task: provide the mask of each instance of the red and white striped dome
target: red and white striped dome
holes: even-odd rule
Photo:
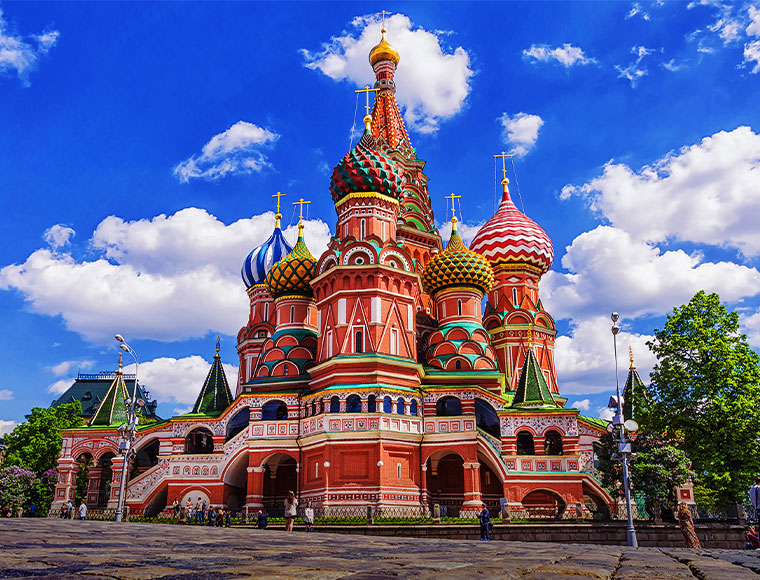
[[[470,244],[470,249],[478,252],[488,259],[494,268],[502,264],[528,264],[540,268],[542,274],[549,270],[553,261],[553,247],[550,239],[544,230],[531,219],[519,211],[510,198],[507,179],[502,181],[504,190],[501,202],[496,214],[483,225]]]

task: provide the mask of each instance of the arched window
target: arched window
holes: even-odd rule
[[[517,306],[518,301],[517,300],[517,293],[516,288],[513,287],[512,290],[513,305],[516,306]]]
[[[330,413],[339,413],[340,411],[340,400],[338,396],[333,396],[330,401]]]
[[[561,434],[555,430],[549,430],[545,436],[545,455],[563,455],[563,443]]]
[[[185,438],[185,454],[209,454],[214,452],[214,444],[211,431],[205,428],[200,427],[191,431]]]
[[[227,431],[226,440],[230,440],[236,435],[248,427],[250,418],[250,407],[245,407],[237,412],[227,424]]]
[[[461,360],[456,360],[455,363],[455,369],[457,370],[461,370]]]
[[[461,316],[462,314],[462,301],[460,298],[457,302],[457,307],[458,315]]]
[[[375,413],[377,409],[376,400],[376,396],[371,394],[368,398],[368,412],[373,413]]]
[[[360,221],[360,240],[364,240],[366,233],[366,221],[363,217]]]
[[[362,405],[361,399],[358,395],[354,394],[349,396],[346,400],[346,412],[351,413],[359,413],[363,410],[361,409]]]
[[[451,396],[446,396],[438,400],[436,404],[436,416],[458,416],[462,415],[461,401],[457,397]]]
[[[283,401],[277,400],[270,400],[262,406],[262,421],[285,420],[288,416],[288,411],[287,406]]]
[[[317,414],[319,414],[323,412],[323,401],[321,400],[317,400],[316,404],[317,408]]]
[[[383,412],[386,413],[392,413],[392,402],[390,397],[386,396],[383,400]]]
[[[397,414],[402,415],[406,414],[405,413],[405,404],[403,398],[399,397],[397,400],[396,406],[396,410]]]
[[[264,320],[267,321],[269,320],[269,303],[265,303],[264,308]]]
[[[311,405],[311,412],[312,416],[316,415],[317,414],[317,410],[316,401],[313,401]]]
[[[287,364],[283,365],[283,376],[288,376],[289,374],[289,365],[286,363]]]
[[[535,451],[533,435],[528,431],[521,431],[517,433],[517,455],[534,455]]]
[[[477,427],[481,429],[485,432],[497,438],[500,438],[499,420],[496,412],[490,404],[483,400],[478,398],[475,402],[476,421]]]
[[[354,353],[363,353],[363,334],[362,330],[356,330],[354,338],[355,339],[354,346]]]
[[[413,399],[410,405],[410,415],[415,416],[417,416],[418,410],[417,401]]]
[[[290,308],[290,322],[293,323],[295,322],[295,308],[296,307],[292,306]]]

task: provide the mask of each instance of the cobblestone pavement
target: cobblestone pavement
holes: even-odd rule
[[[235,528],[220,529],[172,525],[31,519],[0,520],[0,578],[29,578],[89,580],[104,579],[214,579],[270,578],[378,580],[392,578],[486,578],[538,580],[602,579],[647,580],[676,580],[698,578],[702,580],[727,580],[758,579],[760,559],[754,552],[644,548],[636,550],[624,547],[572,544],[460,541],[431,539],[387,538]]]

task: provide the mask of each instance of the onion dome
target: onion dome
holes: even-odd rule
[[[401,197],[402,191],[402,177],[396,162],[389,156],[382,152],[375,149],[375,143],[371,133],[371,129],[367,127],[363,136],[354,148],[346,154],[333,171],[330,184],[330,190],[334,201],[338,201],[350,193],[365,192],[376,192],[397,199]]]
[[[373,47],[369,54],[369,63],[373,66],[378,62],[386,60],[393,62],[396,66],[400,59],[399,54],[396,48],[386,41],[385,36],[386,31],[384,25],[381,30],[382,36],[380,43]]]
[[[303,224],[300,222],[298,240],[292,251],[285,257],[272,266],[266,276],[266,284],[272,297],[276,299],[283,296],[294,295],[310,297],[312,293],[310,282],[315,276],[317,259],[310,253],[305,243],[303,235]]]
[[[449,241],[444,251],[434,256],[426,265],[422,279],[423,289],[429,294],[433,295],[444,288],[454,286],[474,286],[484,294],[491,289],[494,279],[493,271],[487,260],[481,255],[467,248],[461,239],[456,229],[456,218],[452,217],[452,233]]]
[[[293,249],[291,245],[287,242],[280,227],[281,213],[276,214],[276,223],[274,231],[270,237],[261,245],[256,248],[247,256],[242,267],[241,274],[244,282],[247,288],[260,284],[264,284],[267,273],[272,266],[290,253]]]
[[[485,256],[493,266],[512,264],[527,264],[539,268],[542,274],[549,270],[553,261],[553,247],[550,239],[546,233],[538,224],[518,210],[511,199],[508,188],[508,181],[505,177],[502,181],[503,187],[503,196],[496,214],[481,227],[470,245],[471,249]]]

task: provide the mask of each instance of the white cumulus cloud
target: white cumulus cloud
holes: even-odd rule
[[[387,39],[399,51],[400,61],[395,76],[398,103],[402,107],[405,120],[410,127],[422,133],[436,132],[441,120],[448,119],[462,110],[470,90],[469,80],[473,74],[468,53],[462,46],[448,52],[441,44],[441,33],[436,34],[419,27],[413,27],[409,17],[402,14],[395,14],[386,19]],[[369,52],[379,41],[381,24],[376,16],[363,16],[353,19],[348,31],[339,36],[333,36],[319,51],[301,50],[307,67],[321,72],[336,81],[347,81],[357,86],[373,85],[375,80],[374,73],[367,60]]]
[[[61,395],[72,386],[76,379],[72,377],[58,380],[51,384],[47,388],[47,392],[56,395]]]
[[[748,8],[747,15],[749,19],[749,23],[745,30],[746,35],[756,37],[760,36],[760,6],[756,6],[750,5]]]
[[[744,59],[743,64],[750,64],[755,63],[750,73],[755,74],[760,73],[760,41],[753,41],[745,45],[743,53]]]
[[[583,320],[597,312],[611,312],[625,307],[627,316],[659,315],[670,310],[673,306],[687,301],[699,290],[718,293],[725,302],[733,302],[756,295],[760,289],[760,272],[756,269],[730,262],[705,262],[700,254],[688,254],[682,250],[664,251],[650,243],[638,241],[625,231],[611,226],[600,226],[576,237],[562,258],[561,264],[570,273],[548,272],[542,280],[542,294],[547,310],[556,317]]]
[[[11,390],[7,389],[0,389],[0,401],[6,401],[13,400],[13,393]]]
[[[614,410],[607,407],[597,407],[598,418],[608,421],[612,421],[615,414]]]
[[[43,34],[23,36],[12,31],[8,22],[4,17],[2,8],[0,6],[0,77],[14,72],[24,86],[30,86],[29,75],[36,67],[40,58],[46,54],[57,42],[59,35],[59,31],[48,31]]]
[[[245,321],[248,304],[240,274],[240,268],[247,254],[270,236],[274,225],[274,215],[269,212],[226,225],[203,209],[187,208],[172,215],[128,222],[112,215],[97,226],[90,243],[100,255],[90,259],[80,259],[69,252],[54,252],[45,248],[36,250],[21,264],[12,264],[0,269],[0,289],[20,291],[32,312],[50,316],[61,316],[66,326],[93,343],[110,344],[115,331],[135,338],[174,341],[203,336],[210,332],[234,335]],[[330,237],[329,227],[321,220],[305,220],[305,239],[313,254],[318,257],[324,250]],[[294,245],[298,228],[291,226],[285,230],[285,236]]]
[[[18,424],[17,422],[9,420],[0,420],[0,436],[8,434],[12,432]]]
[[[55,376],[67,375],[72,368],[87,369],[91,368],[96,362],[92,360],[67,360],[52,366],[48,368]]]
[[[70,240],[75,234],[75,230],[62,224],[56,224],[47,229],[42,236],[46,242],[52,249],[57,249],[69,244]]]
[[[601,214],[615,226],[624,230],[636,239],[658,242],[670,239],[735,248],[747,256],[760,256],[760,229],[757,224],[760,210],[760,136],[747,127],[740,127],[732,131],[720,131],[696,144],[683,147],[636,171],[624,164],[611,161],[606,164],[601,175],[581,187],[564,187],[562,197],[577,194],[585,196],[593,209]]]
[[[502,126],[502,137],[505,144],[510,147],[509,152],[520,157],[524,156],[532,150],[538,138],[539,131],[544,123],[543,119],[537,115],[521,112],[511,116],[505,112],[500,118]]]
[[[141,385],[148,389],[152,398],[163,404],[189,405],[191,409],[196,400],[210,369],[212,362],[199,355],[194,355],[182,358],[162,357],[140,363],[138,380]],[[231,390],[234,396],[237,379],[238,367],[222,363]],[[135,373],[135,364],[125,366],[124,373]],[[183,411],[187,412],[186,407],[175,411]]]
[[[243,174],[260,172],[271,165],[262,150],[277,141],[280,135],[242,119],[225,131],[216,135],[204,146],[200,155],[195,155],[177,164],[173,171],[180,181],[186,183],[192,179],[217,180],[231,174]]]
[[[572,408],[577,409],[583,411],[588,411],[591,403],[590,399],[584,399],[582,400],[578,400],[571,403],[567,408]]]
[[[760,308],[757,311],[750,315],[746,315],[740,316],[740,321],[742,326],[742,330],[747,334],[749,344],[754,348],[760,349]]]
[[[582,48],[574,46],[569,43],[565,43],[561,46],[553,47],[545,44],[533,44],[530,48],[523,51],[523,55],[535,62],[542,62],[555,61],[567,68],[577,65],[585,65],[597,63],[595,59],[586,56]]]
[[[630,52],[635,55],[636,59],[628,65],[624,67],[621,65],[615,65],[615,68],[618,73],[618,78],[623,78],[628,80],[633,88],[637,86],[640,79],[648,74],[648,70],[642,66],[642,62],[645,57],[653,53],[654,49],[649,49],[643,46],[633,46]]]

